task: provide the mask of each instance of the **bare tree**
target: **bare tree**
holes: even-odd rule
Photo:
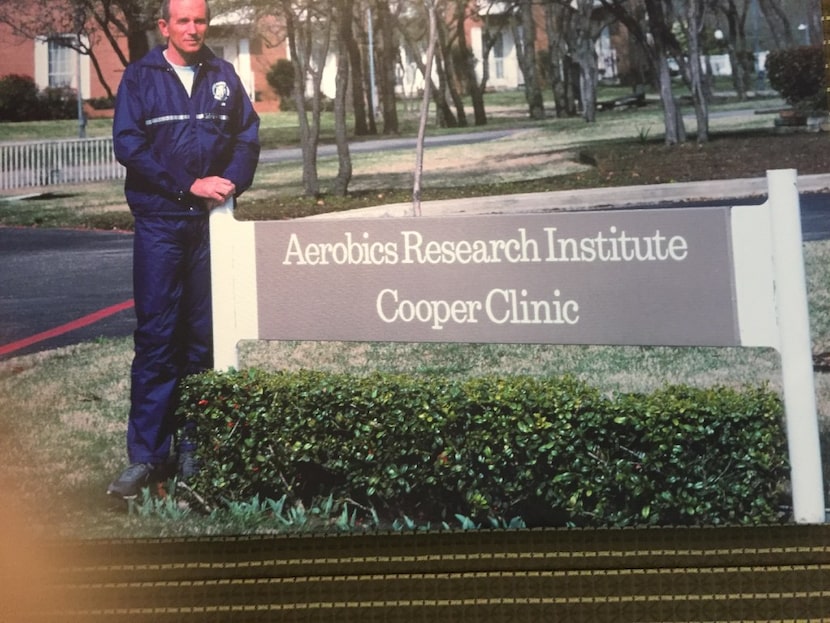
[[[562,33],[565,37],[569,51],[579,67],[579,84],[580,100],[582,104],[582,116],[587,122],[595,122],[598,79],[599,75],[598,60],[595,47],[596,41],[606,23],[599,20],[594,10],[595,6],[594,0],[559,0],[570,13],[568,21],[568,28]]]
[[[704,26],[704,17],[707,6],[705,0],[687,0],[685,8],[685,19],[682,23],[687,42],[686,54],[688,59],[687,68],[687,77],[697,120],[697,143],[707,142],[709,138],[709,123],[708,96],[705,86],[705,78],[702,71],[702,62],[701,37]]]
[[[489,10],[482,11],[478,10],[477,13],[483,24],[482,33],[482,57],[480,60],[482,69],[478,89],[479,93],[485,93],[489,78],[489,61],[490,55],[500,36],[503,26],[500,21],[495,25]]]
[[[680,45],[672,31],[674,18],[671,0],[643,0],[644,20],[639,19],[636,5],[625,0],[601,0],[604,6],[627,28],[629,32],[642,46],[657,78],[659,91],[664,114],[665,142],[670,145],[685,142],[686,138],[685,128],[680,108],[673,91],[669,61],[673,57],[679,57]]]
[[[433,66],[428,69],[425,60],[431,38],[428,25],[423,21],[425,16],[429,21],[429,5],[424,4],[419,11],[415,11],[406,19],[399,19],[398,24],[399,33],[411,59],[423,76],[426,91],[430,93],[435,103],[436,109],[436,122],[439,127],[457,127],[458,122],[447,100],[445,88],[441,81],[446,75],[441,68],[436,68],[437,62],[437,50],[433,50]],[[433,79],[433,71],[440,80],[437,86]],[[436,47],[437,49],[438,25],[436,21]],[[427,11],[424,16],[423,10]]]
[[[365,56],[361,51],[362,44],[366,39],[366,30],[363,26],[363,19],[365,12],[359,2],[351,0],[351,15],[347,15],[338,10],[338,45],[343,46],[348,57],[349,81],[348,86],[351,93],[351,101],[355,135],[362,136],[376,133],[376,128],[370,129],[368,117],[367,100],[367,93],[364,68]]]
[[[465,88],[471,99],[474,115],[474,125],[479,126],[486,125],[487,118],[484,100],[484,91],[480,88],[475,69],[477,62],[469,46],[466,35],[465,23],[473,16],[469,9],[471,5],[467,0],[453,0],[453,22],[455,29],[455,67],[457,79]]]
[[[332,6],[328,3],[281,0],[282,18],[285,23],[287,38],[291,59],[295,69],[295,83],[294,96],[298,114],[299,130],[302,154],[302,177],[304,192],[307,196],[318,196],[320,192],[317,162],[322,106],[322,76],[331,41],[332,17]],[[306,83],[310,84],[311,94],[307,101]]]
[[[738,97],[742,101],[747,98],[747,93],[751,86],[754,63],[751,50],[747,42],[746,29],[746,22],[749,10],[750,0],[717,0],[715,4],[716,10],[724,16],[727,27],[724,38],[732,69],[732,82]]]
[[[808,6],[807,25],[809,29],[809,39],[812,44],[816,45],[823,42],[824,36],[822,24],[822,0],[808,0]]]
[[[416,148],[416,160],[413,185],[413,215],[421,216],[421,189],[425,132],[429,111],[431,82],[427,81],[424,90],[419,121],[419,127]],[[424,0],[424,6],[427,12],[429,25],[428,30],[429,34],[425,60],[424,75],[430,76],[434,57],[437,38],[437,21],[435,0]]]
[[[376,0],[375,4],[377,19],[377,26],[380,37],[375,56],[377,60],[378,72],[378,83],[381,108],[383,120],[383,134],[397,134],[399,130],[397,111],[396,82],[397,82],[396,69],[398,65],[399,47],[395,35],[395,28],[396,20],[391,10],[389,0]]]
[[[545,115],[544,103],[536,60],[536,24],[533,9],[533,0],[518,0],[515,19],[511,22],[514,38],[518,47],[518,61],[524,77],[524,89],[530,117],[534,119],[543,119]]]
[[[454,30],[445,20],[438,21],[437,20],[436,30],[437,40],[434,69],[438,77],[439,88],[443,88],[445,93],[452,102],[455,109],[455,126],[466,127],[467,123],[463,100],[457,84],[453,77],[457,75],[453,56]]]
[[[353,18],[354,0],[335,0],[335,16],[337,20],[338,32],[337,43],[337,71],[334,103],[335,125],[335,133],[338,158],[338,171],[335,181],[333,191],[337,196],[345,196],[352,176],[352,165],[347,137],[346,100],[349,84],[349,77],[350,61],[347,41],[351,34],[351,27]]]
[[[547,75],[553,93],[555,113],[557,117],[575,116],[577,112],[576,104],[577,98],[571,67],[572,61],[569,49],[567,33],[571,32],[571,19],[574,13],[570,5],[559,2],[547,2],[545,6],[546,28],[548,36],[548,66]]]
[[[761,11],[770,29],[771,34],[776,47],[780,49],[795,46],[792,29],[787,12],[781,4],[781,0],[757,0]]]
[[[435,11],[446,18],[437,21],[437,36],[434,69],[438,79],[438,88],[444,88],[444,97],[452,101],[455,111],[455,125],[465,128],[468,124],[464,96],[469,96],[472,102],[476,126],[486,125],[487,119],[482,88],[476,75],[476,60],[468,44],[466,32],[467,20],[474,15],[475,6],[467,0],[447,0],[443,2],[436,2]]]
[[[24,10],[18,0],[0,0],[0,22],[7,24],[19,36],[35,39],[45,36],[54,38],[55,43],[75,50],[89,57],[99,82],[109,97],[113,97],[114,89],[103,72],[96,51],[99,44],[104,40],[118,59],[124,65],[145,55],[149,50],[151,33],[155,31],[158,2],[153,0],[38,0],[27,2]],[[122,40],[127,41],[127,51],[122,48]],[[65,37],[72,33],[75,37]]]

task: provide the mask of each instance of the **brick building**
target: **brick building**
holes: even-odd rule
[[[66,44],[76,41],[76,35],[70,33],[40,36],[33,38],[16,34],[10,26],[0,23],[0,76],[16,74],[32,77],[40,89],[62,86],[79,89],[83,100],[107,98],[107,86],[114,93],[117,89],[124,67],[111,45],[102,39],[92,45],[98,67],[97,71],[88,55],[80,54]],[[278,97],[269,86],[266,79],[267,72],[277,59],[286,57],[284,46],[269,47],[256,33],[250,21],[237,14],[217,15],[211,22],[208,45],[216,54],[234,65],[257,109],[262,112],[276,110],[278,106]],[[122,38],[116,41],[123,53],[127,54],[126,40]],[[91,115],[96,113],[88,108]]]

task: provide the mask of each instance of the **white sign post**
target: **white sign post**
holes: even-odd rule
[[[803,261],[801,224],[796,175],[792,169],[768,172],[769,190],[768,203],[770,212],[772,237],[772,257],[779,338],[779,351],[781,356],[789,453],[791,468],[793,506],[796,521],[800,523],[820,523],[825,521],[825,510],[820,447],[815,392],[805,273]]]
[[[241,339],[474,342],[772,347],[781,354],[794,513],[797,523],[824,523],[825,513],[796,171],[782,170],[768,172],[768,201],[758,206],[591,211],[568,213],[520,213],[480,216],[238,222],[228,205],[213,211],[211,227],[215,368],[220,370],[238,367],[237,344]]]

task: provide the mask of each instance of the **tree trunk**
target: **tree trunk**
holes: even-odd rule
[[[436,54],[435,65],[439,81],[439,88],[445,89],[445,92],[448,93],[456,112],[457,127],[467,127],[466,114],[463,101],[453,78],[457,73],[454,67],[451,45],[447,40],[446,32],[446,28],[444,24],[439,24],[437,28],[438,44],[438,54]]]
[[[739,12],[734,0],[728,0],[721,8],[727,20],[726,44],[732,71],[732,82],[740,101],[746,101],[749,87],[749,78],[745,61],[746,45],[744,22]]]
[[[680,109],[672,91],[670,70],[667,56],[664,50],[658,50],[657,66],[660,97],[664,112],[665,140],[666,145],[673,145],[685,142],[685,129]]]
[[[346,196],[352,176],[352,165],[348,143],[346,113],[346,100],[349,83],[349,57],[347,47],[351,32],[351,23],[353,11],[353,0],[337,0],[336,8],[337,22],[339,31],[337,51],[337,61],[336,84],[334,103],[335,135],[338,158],[338,172],[334,182],[333,193],[338,196]]]
[[[594,62],[580,62],[580,97],[582,104],[582,117],[587,122],[596,122],[596,116],[598,71],[593,47],[591,47],[590,54],[594,59]]]
[[[581,93],[579,88],[580,82],[580,72],[579,65],[574,61],[572,56],[569,53],[564,60],[565,82],[565,90],[567,110],[567,116],[574,117],[578,115],[582,105],[581,98]]]
[[[530,117],[537,120],[544,119],[545,113],[543,97],[538,78],[535,47],[536,33],[535,23],[532,10],[533,6],[532,0],[519,0],[519,15],[521,30],[514,21],[513,26],[514,39],[518,48],[518,59],[524,78],[524,89]]]
[[[440,55],[436,53],[434,57],[434,64],[435,70],[438,76],[438,85],[434,85],[431,74],[429,78],[430,88],[436,103],[436,108],[437,122],[438,126],[444,128],[448,127],[452,128],[459,127],[460,124],[458,119],[453,112],[446,97],[447,90],[445,88],[447,77],[442,65]]]
[[[824,39],[822,23],[822,0],[808,0],[807,9],[807,23],[809,35],[809,40],[812,45],[816,45],[822,43]]]
[[[709,137],[708,114],[708,105],[701,65],[700,35],[702,28],[704,6],[702,0],[687,0],[686,15],[687,32],[689,85],[694,106],[697,123],[697,143],[703,143],[708,142]]]
[[[428,88],[436,105],[436,121],[438,126],[442,128],[451,127],[457,127],[457,122],[442,90],[435,85],[432,79],[431,72],[427,68],[416,48],[412,41],[406,40],[405,43],[409,47],[411,57],[421,73],[424,77],[425,89]]]
[[[356,136],[364,136],[370,134],[367,120],[362,59],[357,39],[354,34],[353,20],[356,19],[354,15],[340,17],[348,21],[348,26],[341,26],[341,34],[340,45],[345,45],[348,53],[350,68],[353,113],[354,119],[354,131]]]
[[[394,31],[394,24],[387,0],[381,0],[376,3],[381,42],[378,58],[379,62],[379,88],[383,121],[383,135],[397,134],[399,130],[396,95],[395,91],[396,85],[396,74],[395,70],[398,57],[398,48],[395,42]]]
[[[673,38],[671,31],[671,25],[674,21],[668,19],[665,13],[663,4],[661,0],[645,0],[645,4],[652,41],[651,51],[656,71],[661,100],[664,112],[665,138],[666,144],[671,145],[685,142],[686,138],[685,129],[681,111],[673,92],[670,69],[668,64],[669,52]]]
[[[423,160],[425,132],[429,111],[432,84],[430,80],[426,80],[421,107],[419,122],[419,127],[416,146],[416,161],[413,184],[413,216],[421,216],[421,184],[423,168]],[[424,4],[428,13],[429,25],[429,34],[424,71],[424,76],[430,76],[433,62],[437,36],[437,21],[436,10],[432,0],[424,0]]]
[[[474,122],[476,126],[482,126],[487,124],[487,120],[483,92],[479,87],[475,71],[476,60],[467,43],[465,27],[467,0],[456,0],[455,28],[456,28],[455,38],[458,51],[458,61],[457,74],[460,82],[465,85],[472,102],[474,114]]]
[[[148,53],[150,47],[148,37],[148,32],[155,21],[152,16],[146,14],[146,6],[139,0],[117,0],[111,3],[120,9],[123,17],[125,28],[123,29],[127,40],[128,54],[130,62],[137,61]]]
[[[566,73],[564,68],[568,58],[566,34],[569,30],[569,19],[570,11],[563,5],[552,2],[545,4],[546,25],[548,38],[548,48],[549,62],[548,77],[553,95],[555,114],[558,119],[569,115],[572,107],[568,102]]]
[[[780,6],[780,0],[758,0],[762,14],[763,14],[768,25],[777,49],[783,49],[795,46],[795,42],[792,33],[791,24],[784,8]]]
[[[375,93],[370,77],[371,73],[369,67],[364,66],[363,76],[364,90],[366,94],[367,110],[368,134],[373,135],[378,135],[376,120],[376,115],[377,103],[375,97]],[[367,66],[371,61],[369,57],[372,52],[371,49],[367,54],[364,62]]]
[[[594,44],[595,40],[593,13],[594,4],[593,0],[577,0],[571,16],[571,27],[569,31],[569,46],[574,52],[574,56],[579,66],[579,88],[583,119],[588,122],[593,122],[596,118],[596,95],[599,75],[598,66],[598,61]]]
[[[330,32],[326,29],[323,34],[314,31],[314,25],[319,21],[307,11],[302,11],[302,16],[293,14],[290,0],[283,0],[284,12],[289,50],[295,69],[295,101],[297,108],[302,155],[302,178],[305,196],[319,197],[320,191],[317,163],[321,115],[321,87],[322,73],[330,39]],[[311,103],[311,121],[309,122],[306,100],[306,82],[309,77],[312,86]],[[329,19],[323,22],[330,28],[332,20],[329,14]],[[315,40],[323,43],[315,48]]]
[[[495,44],[496,38],[491,34],[489,20],[485,17],[483,21],[482,30],[482,75],[478,85],[479,92],[484,93],[486,89],[489,79],[489,60],[492,49]]]

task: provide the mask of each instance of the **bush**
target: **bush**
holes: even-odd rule
[[[771,87],[779,93],[788,104],[806,112],[821,110],[827,110],[825,75],[825,60],[822,46],[803,46],[794,48],[772,51],[767,55],[766,70]]]
[[[286,102],[290,102],[294,91],[295,71],[293,63],[287,59],[279,59],[269,70],[266,76],[266,80],[270,86],[280,98],[280,110],[287,110],[283,107]]]
[[[14,122],[35,120],[39,118],[41,106],[37,86],[31,77],[13,74],[0,77],[0,121],[10,121]]]
[[[114,109],[115,103],[114,97],[98,97],[86,100],[92,109],[97,110],[110,110]]]
[[[222,374],[211,372],[189,378],[183,385],[180,415],[197,423],[197,440],[203,468],[193,484],[198,494],[213,505],[248,500],[256,496],[309,501],[329,494],[374,508],[388,521],[404,516],[439,523],[456,515],[503,524],[521,515],[529,525],[598,526],[752,524],[780,521],[779,500],[787,463],[780,400],[764,387],[747,389],[670,387],[650,395],[626,394],[608,397],[574,379],[482,378],[463,381],[385,374],[363,377],[307,371],[271,374],[252,372]]]
[[[40,92],[31,77],[13,74],[0,78],[0,121],[9,121],[13,122],[43,120],[70,119],[77,117],[77,96],[75,90],[65,87],[49,87]]]
[[[39,120],[51,120],[70,119],[77,118],[78,114],[78,103],[75,90],[67,87],[50,87],[43,90],[39,95],[41,109],[40,113]]]
[[[319,103],[321,112],[330,113],[334,111],[334,100],[323,95],[321,95]],[[297,112],[297,104],[294,98],[289,99],[281,99],[280,104],[280,111],[285,112]],[[312,98],[306,98],[304,103],[306,111],[311,111],[314,103]]]

